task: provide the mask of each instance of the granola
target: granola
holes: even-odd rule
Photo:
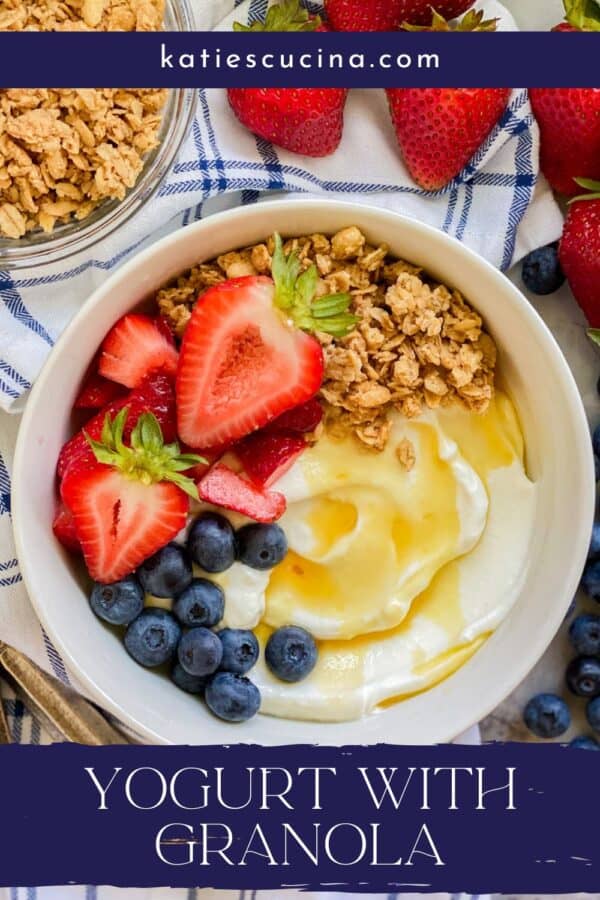
[[[18,239],[38,228],[49,234],[55,226],[71,219],[83,220],[104,200],[122,200],[136,182],[143,168],[145,156],[157,145],[162,113],[167,95],[166,89],[1,89],[0,94],[0,237]],[[41,2],[24,2],[20,0],[0,0],[0,30],[150,31],[162,28],[165,0],[45,0]]]
[[[21,31],[25,30],[42,31],[88,31],[92,30],[109,31],[155,31],[161,29],[164,13],[164,0],[28,0],[0,0],[0,30]]]
[[[314,263],[319,273],[317,296],[343,291],[352,295],[351,309],[358,317],[357,327],[343,339],[319,334],[325,358],[325,376],[320,394],[325,403],[327,429],[336,434],[352,433],[365,445],[379,451],[387,445],[391,429],[390,415],[395,409],[408,418],[416,417],[425,409],[459,403],[475,413],[485,412],[493,395],[496,348],[492,338],[485,330],[481,318],[458,291],[438,283],[411,263],[392,257],[386,244],[372,246],[357,226],[348,226],[331,237],[315,234],[291,238],[283,245],[286,253],[295,249],[305,268]],[[182,336],[197,298],[208,288],[230,277],[271,273],[272,238],[262,243],[226,254],[190,269],[157,293],[156,302],[177,336]],[[402,442],[396,450],[400,462],[408,471],[414,463],[414,450]]]

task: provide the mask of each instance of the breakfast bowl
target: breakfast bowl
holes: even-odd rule
[[[485,716],[515,688],[543,653],[563,619],[577,586],[588,550],[594,507],[594,472],[587,421],[573,377],[551,333],[518,290],[490,264],[452,238],[412,219],[361,204],[319,200],[278,200],[218,214],[164,238],[117,270],[88,300],[57,343],[30,395],[20,429],[13,473],[13,515],[18,556],[29,596],[50,638],[85,692],[148,741],[161,743],[212,744],[244,741],[268,745],[305,742],[337,745],[382,742],[426,744],[451,740]],[[299,701],[290,713],[280,692],[264,713],[235,726],[212,715],[197,698],[179,690],[165,677],[138,665],[124,651],[120,634],[96,620],[88,602],[90,582],[82,566],[60,547],[51,528],[56,506],[56,461],[66,440],[73,434],[72,407],[89,366],[106,334],[124,314],[146,307],[157,290],[191,267],[233,250],[258,244],[270,235],[332,235],[355,225],[373,247],[384,242],[392,255],[426,271],[431,278],[458,291],[481,316],[498,352],[497,378],[525,444],[520,483],[529,499],[526,505],[504,490],[504,525],[496,535],[486,562],[471,574],[475,605],[485,606],[485,599],[509,577],[498,561],[511,539],[523,565],[504,615],[469,645],[469,651],[437,679],[383,696],[363,715],[336,716],[333,706],[344,706],[344,680],[334,701],[316,718]],[[479,479],[467,476],[465,498],[486,497]],[[437,521],[425,510],[420,531],[418,515],[414,522],[420,541],[428,542],[428,524]],[[387,470],[379,485],[381,497],[396,490]],[[454,548],[455,556],[483,543],[477,530],[468,548]],[[460,447],[467,457],[479,439],[475,436]],[[375,473],[386,456],[374,454],[369,465]],[[372,610],[364,610],[363,620],[373,631]],[[348,664],[344,654],[337,661],[338,670]],[[362,555],[360,565],[368,571],[370,560]],[[398,465],[398,480],[405,476]],[[444,668],[444,652],[438,661]]]

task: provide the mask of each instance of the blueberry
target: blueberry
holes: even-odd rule
[[[317,648],[313,637],[305,629],[295,626],[285,626],[272,633],[267,642],[265,650],[265,659],[269,668],[276,677],[287,682],[296,682],[306,678],[315,667],[317,660]]]
[[[182,625],[191,627],[199,626],[211,627],[217,625],[224,615],[225,595],[220,586],[206,579],[196,578],[191,583],[176,599],[173,606],[173,612]]]
[[[600,602],[600,559],[598,560],[588,561],[585,567],[581,583],[581,587],[588,596],[596,601]]]
[[[592,434],[592,439],[593,453],[600,457],[600,424],[598,424],[594,430]]]
[[[525,258],[522,266],[522,278],[525,285],[533,294],[546,295],[555,292],[565,282],[565,277],[560,266],[558,255],[558,248],[556,243],[531,251]]]
[[[573,647],[578,654],[585,656],[591,656],[600,655],[600,616],[592,614],[583,614],[576,617],[571,624],[569,630],[569,638]]]
[[[570,662],[566,671],[566,683],[571,692],[580,697],[591,698],[600,695],[600,660],[592,656],[579,656]]]
[[[248,720],[258,712],[261,700],[260,691],[249,679],[239,674],[228,672],[219,672],[210,679],[207,685],[205,693],[205,700],[208,707],[217,717],[230,722],[239,722]]]
[[[253,632],[249,630],[225,628],[217,633],[223,645],[223,653],[220,668],[237,674],[244,674],[252,668],[258,659],[259,651],[258,641]]]
[[[129,576],[121,580],[108,584],[95,583],[90,596],[90,605],[94,613],[100,618],[114,625],[127,625],[140,614],[144,606],[144,591],[135,577]]]
[[[526,705],[523,715],[525,723],[531,732],[541,738],[554,738],[566,732],[570,726],[571,716],[567,704],[559,697],[553,694],[542,693],[533,697]]]
[[[181,628],[172,614],[164,609],[147,607],[128,627],[124,639],[125,648],[135,661],[146,667],[156,667],[166,662],[173,657],[181,635]]]
[[[591,727],[595,732],[600,734],[600,697],[596,697],[588,702],[586,709],[586,717]]]
[[[185,691],[192,694],[199,694],[203,693],[206,685],[206,677],[190,675],[177,661],[173,667],[171,674],[171,679],[176,686]]]
[[[192,565],[184,548],[175,543],[169,543],[146,560],[138,570],[137,575],[145,591],[155,596],[165,598],[174,598],[186,588],[192,581]]]
[[[196,627],[191,629],[182,636],[177,650],[179,662],[188,674],[196,676],[206,676],[215,672],[220,665],[223,651],[221,642],[215,633],[203,627]]]
[[[600,750],[600,745],[594,738],[587,736],[578,736],[570,742],[569,746],[580,749],[591,750]]]
[[[216,573],[224,571],[230,567],[235,560],[236,552],[236,542],[234,529],[229,521],[224,517],[215,513],[207,512],[200,515],[193,524],[189,532],[187,545],[193,560],[207,572]]]
[[[600,554],[600,521],[595,521],[593,525],[588,556],[588,558],[597,558]]]
[[[288,546],[284,531],[276,524],[250,524],[239,529],[237,533],[238,557],[241,562],[250,567],[261,570],[269,570],[283,560],[287,552]]]

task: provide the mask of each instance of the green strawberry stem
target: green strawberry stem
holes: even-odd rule
[[[98,462],[114,467],[131,480],[136,480],[146,485],[166,481],[174,484],[195,500],[199,499],[198,490],[193,480],[181,473],[197,464],[203,464],[208,461],[197,454],[181,454],[178,443],[165,444],[160,426],[155,416],[151,413],[144,413],[140,415],[131,434],[131,446],[126,446],[123,442],[123,433],[130,407],[123,407],[112,421],[109,415],[105,416],[100,442],[91,438],[84,432],[86,438]]]
[[[585,31],[600,31],[600,4],[595,0],[563,0],[565,11],[565,17],[567,22],[575,28]]]
[[[272,259],[272,274],[275,285],[275,303],[293,322],[296,327],[307,332],[322,332],[337,337],[342,337],[351,332],[359,319],[347,311],[351,302],[351,296],[347,293],[331,294],[315,299],[319,276],[314,263],[303,272],[301,262],[296,252],[285,255],[281,237],[277,232],[274,236],[275,247]]]
[[[460,20],[451,23],[446,19],[431,6],[432,14],[432,19],[431,24],[426,26],[412,25],[406,22],[401,25],[401,29],[405,31],[415,32],[424,31],[451,31],[472,32],[495,31],[498,23],[498,18],[484,20],[485,11],[479,10],[471,10],[464,15]]]
[[[600,346],[600,329],[594,328],[589,328],[586,332],[587,336],[589,337],[592,342],[598,346]]]
[[[317,16],[311,17],[306,9],[300,5],[299,0],[283,0],[269,8],[264,21],[254,21],[248,26],[238,22],[234,23],[233,30],[239,32],[304,32],[316,30],[321,24],[321,18]]]
[[[569,200],[569,204],[585,200],[595,200],[600,199],[600,182],[591,179],[583,178],[575,178],[574,181],[588,192],[577,196]]]

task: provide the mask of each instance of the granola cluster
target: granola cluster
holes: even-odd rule
[[[44,31],[153,31],[161,29],[164,12],[164,0],[28,0],[0,0],[0,30],[21,31],[25,30]]]
[[[330,238],[320,233],[289,239],[284,246],[285,253],[295,249],[306,268],[314,262],[320,275],[317,296],[348,291],[352,298],[352,310],[359,318],[356,328],[343,339],[320,333],[326,364],[321,396],[325,402],[327,427],[335,434],[353,433],[362,443],[378,451],[386,446],[391,427],[390,412],[397,410],[410,419],[419,415],[423,409],[459,402],[473,412],[485,412],[493,395],[496,347],[478,315],[459,292],[435,282],[413,264],[391,257],[387,245],[371,246],[357,226],[346,227]],[[182,336],[197,298],[208,288],[228,278],[254,274],[270,274],[272,239],[264,243],[222,255],[215,260],[195,267],[158,292],[157,304],[176,334]],[[406,441],[397,450],[400,463],[408,470],[414,465],[414,449]]]
[[[67,222],[71,217],[82,220],[105,199],[122,200],[140,175],[146,154],[157,145],[162,111],[167,93],[165,89],[2,89],[0,93],[0,236],[16,239],[37,228],[50,233],[57,223]]]

